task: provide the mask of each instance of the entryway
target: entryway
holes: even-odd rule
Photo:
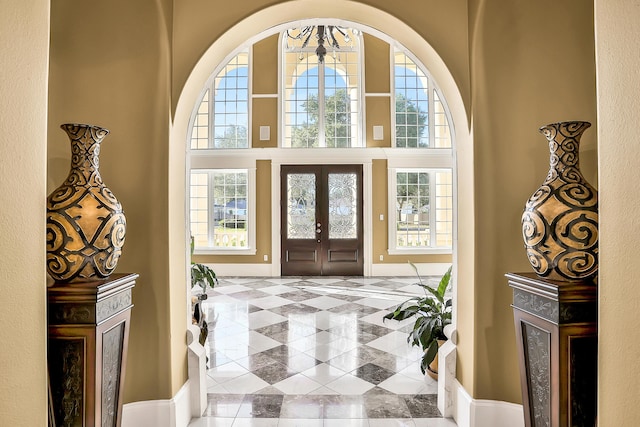
[[[281,272],[282,276],[363,276],[363,170],[362,165],[282,165],[281,170]]]

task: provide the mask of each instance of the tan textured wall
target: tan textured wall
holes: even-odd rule
[[[596,121],[593,16],[592,5],[581,0],[524,2],[470,1],[472,116],[475,152],[476,243],[475,247],[476,269],[475,310],[473,326],[475,346],[471,353],[463,346],[461,357],[466,360],[473,359],[473,371],[464,369],[459,377],[475,398],[520,401],[520,394],[514,329],[510,305],[512,295],[503,273],[531,270],[524,252],[519,219],[525,202],[544,180],[549,166],[548,142],[537,130],[541,125],[566,120]],[[592,127],[583,136],[583,148],[595,147],[596,130]]]
[[[391,147],[391,103],[390,96],[367,96],[365,100],[366,104],[366,124],[365,122],[366,144],[367,147]],[[373,140],[373,126],[383,126],[383,140]]]
[[[278,92],[278,43],[279,35],[276,33],[257,42],[253,45],[252,54],[252,89],[254,94],[277,94]]]
[[[0,203],[3,207],[0,217],[1,254],[0,261],[0,286],[4,298],[0,315],[0,340],[2,347],[0,354],[0,369],[2,373],[0,384],[0,424],[4,426],[45,426],[47,422],[46,365],[46,327],[45,229],[46,175],[46,111],[49,38],[49,0],[30,0],[17,2],[3,2],[0,17],[0,60],[2,71],[0,83]]]
[[[185,257],[173,257],[169,265],[169,184],[168,179],[172,0],[131,2],[124,0],[90,3],[67,0],[58,0],[52,3],[48,165],[49,190],[60,184],[68,171],[70,155],[68,138],[59,128],[60,123],[72,122],[91,123],[105,127],[111,131],[102,144],[100,162],[102,178],[122,204],[127,220],[127,235],[117,272],[136,272],[141,275],[133,292],[133,307],[125,388],[125,402],[169,398],[177,392],[186,380],[186,270]],[[170,276],[183,279],[170,288]],[[182,245],[182,250],[177,246],[170,249],[183,254],[186,246]],[[184,207],[179,207],[171,213],[183,211]]]
[[[252,132],[252,147],[255,148],[277,147],[278,143],[278,99],[275,97],[267,98],[252,98],[251,124]],[[260,126],[270,126],[270,139],[262,141],[260,139]]]
[[[598,95],[599,211],[600,252],[599,285],[599,392],[598,425],[602,427],[631,427],[637,425],[640,418],[640,408],[636,398],[640,393],[640,380],[638,360],[640,349],[640,318],[638,312],[640,265],[637,260],[637,244],[640,239],[640,229],[637,222],[640,199],[637,189],[640,154],[638,140],[640,105],[640,94],[637,75],[640,59],[637,53],[640,46],[640,28],[637,24],[640,19],[640,3],[629,0],[596,0],[595,7]]]
[[[387,42],[369,34],[364,33],[364,65],[367,72],[365,76],[365,89],[367,93],[387,94],[390,93],[390,68],[383,65],[390,64],[390,47]]]

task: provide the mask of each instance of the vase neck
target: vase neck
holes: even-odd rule
[[[549,143],[550,157],[550,171],[555,171],[561,176],[565,175],[568,169],[574,169],[579,171],[579,155],[580,139],[583,133],[591,124],[587,122],[562,122],[545,126],[540,128],[540,132],[544,134]]]
[[[82,125],[68,124],[60,126],[67,132],[70,139],[71,145],[71,169],[68,177],[66,183],[77,185],[94,186],[102,185],[102,181],[99,170],[99,162],[100,146],[102,139],[107,135],[108,130],[89,125]]]

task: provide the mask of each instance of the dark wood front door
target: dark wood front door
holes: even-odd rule
[[[281,270],[282,276],[293,275],[363,275],[363,218],[362,165],[288,165],[281,167]]]

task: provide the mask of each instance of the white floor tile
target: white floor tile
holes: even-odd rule
[[[323,427],[323,419],[289,419],[281,418],[278,423],[278,427]]]
[[[343,346],[336,344],[339,341],[335,341],[327,344],[318,345],[303,352],[304,353],[322,362],[326,362],[354,348],[353,346],[345,348]]]
[[[354,376],[350,374],[347,374],[325,385],[327,387],[336,391],[343,395],[349,395],[353,394],[358,395],[364,394],[364,393],[374,387],[374,385],[368,382]]]
[[[388,320],[384,320],[383,317],[391,311],[389,310],[383,310],[363,317],[359,320],[377,325],[386,327],[390,329],[395,330],[399,329],[415,321],[414,319],[407,319],[403,321]]]
[[[273,385],[273,386],[281,391],[286,394],[307,394],[313,390],[318,388],[322,385],[305,376],[301,374],[297,374],[292,376]]]
[[[253,330],[261,328],[267,326],[285,321],[286,317],[277,314],[267,310],[263,310],[255,312],[248,314],[248,327]]]
[[[255,331],[249,331],[248,346],[252,349],[261,352],[281,345],[281,343]]]
[[[187,427],[232,427],[234,420],[234,418],[207,417],[200,418],[193,418]]]
[[[417,394],[424,393],[427,387],[424,381],[416,380],[400,374],[395,374],[386,380],[378,384],[379,387],[397,394]]]
[[[392,332],[366,344],[369,346],[387,352],[396,356],[407,358],[411,360],[416,360],[423,355],[419,347],[412,346],[407,343],[407,333],[400,331],[392,331]]]
[[[230,362],[214,368],[207,370],[207,376],[217,383],[223,383],[246,374],[250,372],[236,362]]]
[[[358,300],[354,301],[355,303],[370,307],[381,309],[386,309],[397,306],[398,302],[387,298],[367,297],[369,298],[365,298]]]
[[[457,425],[453,419],[445,418],[414,418],[415,426],[418,427],[456,427]]]
[[[313,367],[302,372],[303,375],[311,379],[320,384],[324,385],[334,381],[347,374],[342,370],[332,366],[325,363],[321,363]]]
[[[339,278],[310,278],[306,280],[309,282],[314,283],[321,285],[325,285],[343,281]]]
[[[324,419],[324,427],[369,427],[370,424],[368,419]]]
[[[339,395],[339,393],[334,390],[330,389],[325,386],[323,386],[319,388],[314,390],[307,394],[314,395]]]
[[[241,376],[230,380],[225,382],[224,386],[230,393],[235,394],[244,394],[253,393],[265,387],[269,386],[269,384],[255,375],[251,373],[246,374]]]
[[[416,427],[416,425],[412,419],[369,419],[369,426],[372,427]]]
[[[237,418],[233,423],[232,427],[277,427],[279,422],[279,418]]]
[[[277,295],[294,291],[297,289],[287,286],[281,284],[277,284],[277,285],[265,287],[260,289],[260,291],[273,295]]]
[[[215,287],[215,291],[219,292],[219,293],[228,295],[234,293],[252,290],[252,288],[243,285],[238,283],[248,283],[251,281],[245,280],[239,280],[229,279],[225,279],[225,281],[231,282],[236,284],[225,286],[221,286]]]
[[[272,278],[268,278],[264,280],[267,282],[283,285],[299,282],[300,280],[301,279],[293,278],[279,277],[276,277]]]
[[[284,305],[291,304],[293,301],[280,297],[276,295],[271,295],[271,296],[249,300],[250,304],[254,305],[261,308],[266,309],[283,306]]]
[[[328,296],[323,296],[303,301],[304,304],[320,309],[325,310],[333,308],[347,303],[346,301],[338,299]]]

